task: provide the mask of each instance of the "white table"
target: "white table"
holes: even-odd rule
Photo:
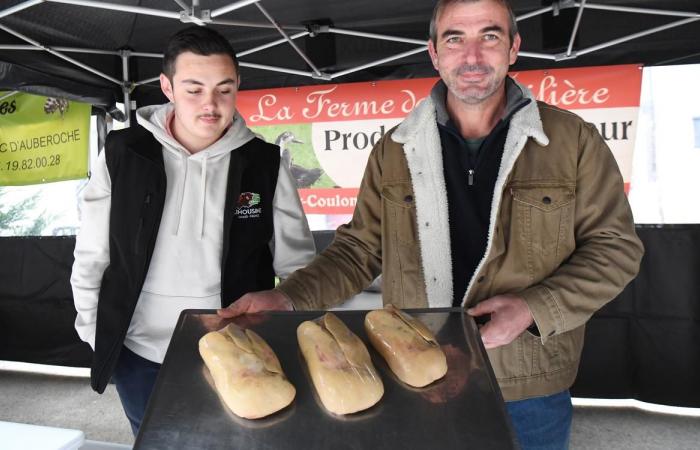
[[[85,440],[84,433],[79,430],[58,428],[0,421],[0,447],[4,450],[77,450],[82,446]]]

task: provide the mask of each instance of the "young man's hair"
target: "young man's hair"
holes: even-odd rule
[[[236,74],[239,74],[239,63],[235,52],[229,41],[216,31],[210,28],[203,26],[192,26],[181,30],[174,34],[168,41],[164,53],[162,70],[165,75],[172,81],[175,71],[175,62],[177,57],[181,54],[187,52],[191,52],[198,55],[207,56],[217,54],[224,54],[230,56],[235,66]]]
[[[444,9],[453,4],[462,3],[475,3],[481,1],[491,1],[501,5],[507,9],[509,16],[509,28],[508,32],[511,46],[512,46],[515,35],[518,34],[518,28],[516,18],[511,6],[509,0],[439,0],[434,8],[430,24],[429,33],[430,39],[434,45],[437,45],[437,21]]]

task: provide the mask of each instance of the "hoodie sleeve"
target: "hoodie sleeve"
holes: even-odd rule
[[[102,280],[103,274],[110,261],[109,248],[109,221],[111,202],[111,182],[105,159],[105,151],[101,151],[89,181],[81,196],[80,202],[81,224],[80,230],[76,238],[76,244],[74,252],[75,261],[72,268],[71,281],[75,307],[77,312],[75,327],[79,337],[94,349],[98,298]]]
[[[313,237],[311,232],[298,195],[296,184],[287,166],[281,160],[276,188],[273,200],[273,217],[274,231],[270,247],[273,254],[273,267],[277,276],[283,279],[296,270],[305,267],[316,255]]]

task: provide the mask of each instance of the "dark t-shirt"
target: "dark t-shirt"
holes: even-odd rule
[[[486,250],[495,183],[497,179],[510,120],[515,113],[530,102],[512,81],[506,80],[507,96],[506,113],[487,136],[474,139],[465,139],[450,118],[445,107],[447,89],[443,82],[438,82],[430,94],[436,105],[436,114],[441,143],[446,187],[450,230],[453,284],[453,306],[461,306],[465,294],[469,283]]]

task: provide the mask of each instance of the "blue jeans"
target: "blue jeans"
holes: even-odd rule
[[[506,406],[511,418],[519,442],[522,450],[568,450],[573,410],[569,390],[560,393],[548,396],[510,402],[506,402]]]
[[[128,348],[123,347],[111,381],[115,383],[123,408],[130,423],[134,436],[136,436],[144,416],[146,407],[157,377],[161,365],[145,359],[132,352]]]

